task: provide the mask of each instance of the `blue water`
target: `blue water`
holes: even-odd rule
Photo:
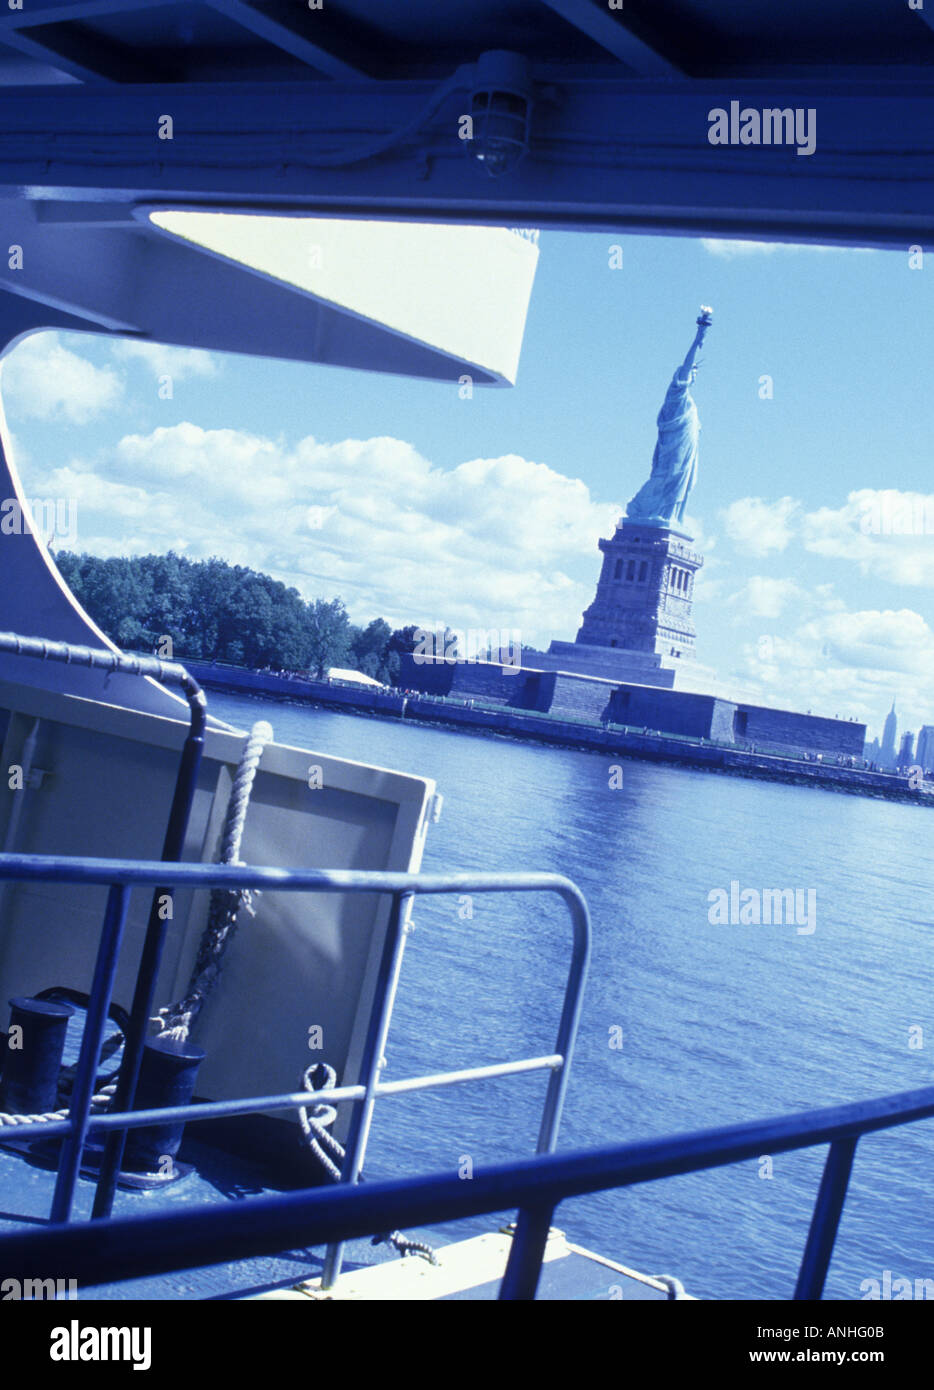
[[[445,799],[441,821],[430,828],[423,867],[435,870],[539,870],[565,873],[585,891],[594,921],[594,954],[559,1147],[597,1146],[873,1096],[934,1082],[934,995],[930,975],[934,857],[933,813],[912,806],[626,761],[622,789],[611,789],[609,757],[471,736],[214,693],[210,709],[242,727],[268,717],[279,741],[435,778]],[[564,910],[543,898],[476,897],[471,920],[461,919],[456,897],[419,905],[407,951],[390,1040],[387,1078],[552,1051],[570,938]],[[566,1203],[555,1220],[576,1241],[649,1273],[676,1273],[694,1295],[715,1298],[790,1298],[826,1149],[774,1157],[771,1178],[758,1161]],[[862,1139],[826,1291],[830,1298],[859,1299],[864,1279],[934,1277],[934,1220],[927,1181],[934,1159],[934,1122]],[[476,1167],[533,1151],[545,1082],[541,1077],[520,1077],[380,1103],[366,1167],[380,1176],[455,1169],[468,1154]],[[815,931],[804,935],[791,925],[710,925],[708,894],[731,884],[816,890]],[[911,1030],[921,1027],[924,1046],[910,1047]],[[609,1045],[621,1027],[622,1048]]]

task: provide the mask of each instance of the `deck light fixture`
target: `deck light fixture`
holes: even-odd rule
[[[468,153],[494,178],[515,167],[528,149],[532,107],[532,84],[528,61],[523,55],[495,49],[481,55],[475,65],[471,99],[472,137],[467,143]]]

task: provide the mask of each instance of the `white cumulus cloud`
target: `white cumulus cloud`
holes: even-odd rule
[[[934,495],[890,489],[862,489],[850,493],[845,503],[837,508],[824,507],[807,514],[802,520],[802,535],[805,547],[816,555],[853,562],[863,574],[871,574],[896,584],[934,587]]]
[[[791,579],[755,575],[750,577],[744,586],[731,600],[743,617],[774,619],[778,617],[792,604],[803,605],[808,599],[807,592]]]
[[[801,504],[788,496],[770,504],[762,498],[747,497],[735,501],[721,512],[726,531],[736,548],[746,554],[761,556],[773,551],[783,552],[793,537],[792,525]]]
[[[124,338],[113,342],[111,350],[115,361],[138,361],[149,367],[155,376],[170,376],[177,380],[193,377],[216,377],[220,371],[216,356],[205,350],[174,346],[140,339]]]
[[[122,397],[123,388],[120,376],[109,367],[99,367],[62,344],[57,333],[33,334],[17,346],[2,365],[2,385],[4,402],[9,405],[11,416],[83,424],[116,405]]]
[[[874,248],[827,246],[808,243],[781,242],[780,243],[742,239],[701,238],[701,244],[706,252],[724,259],[774,254],[778,252],[791,253],[809,252],[828,253],[871,254]]]
[[[930,722],[934,703],[934,635],[925,617],[909,608],[847,611],[834,602],[818,615],[755,638],[741,648],[737,672],[757,689],[762,703],[777,707],[811,710],[815,714],[855,718],[876,730],[897,686],[902,726],[917,729],[922,722]]]
[[[142,551],[181,548],[193,559],[216,555],[269,572],[311,597],[342,596],[356,621],[381,615],[394,622],[519,629],[525,644],[539,645],[557,635],[573,635],[594,590],[599,561],[597,538],[612,533],[620,509],[594,501],[584,483],[517,455],[467,460],[449,470],[435,467],[407,442],[389,437],[323,442],[309,436],[294,445],[234,429],[207,430],[187,422],[125,437],[94,465],[79,460],[36,481],[49,495],[78,497],[80,544],[99,552]]]
[[[918,613],[910,609],[833,612],[805,625],[801,630],[801,638],[819,643],[822,656],[854,669],[874,671],[900,671],[934,676],[934,636],[926,620]]]

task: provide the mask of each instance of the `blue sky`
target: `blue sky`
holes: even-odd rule
[[[932,295],[934,252],[913,270],[908,253],[753,247],[737,242],[543,232],[517,386],[460,399],[457,388],[311,365],[154,347],[70,334],[36,336],[15,349],[3,370],[3,399],[27,496],[77,499],[76,547],[105,555],[179,549],[195,558],[215,554],[271,572],[312,597],[342,595],[355,619],[517,629],[531,646],[573,637],[599,575],[598,536],[606,534],[650,470],[657,412],[670,376],[691,341],[698,304],[713,304],[714,317],[695,391],[702,426],[699,477],[687,510],[707,562],[696,587],[698,658],[726,690],[752,692],[764,702],[860,718],[877,730],[895,692],[902,728],[934,722],[934,537]],[[172,373],[173,398],[160,399],[156,378]],[[895,517],[896,534],[877,534],[880,515]],[[612,246],[623,247],[622,268],[610,268]],[[771,376],[771,400],[759,383]]]

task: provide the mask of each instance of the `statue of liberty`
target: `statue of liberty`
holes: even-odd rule
[[[689,389],[696,377],[698,366],[697,357],[705,335],[712,322],[712,310],[707,306],[701,306],[695,338],[683,362],[674,375],[657,418],[658,438],[653,457],[650,477],[628,504],[626,519],[631,522],[666,527],[683,525],[685,507],[697,475],[699,425],[697,409]]]

